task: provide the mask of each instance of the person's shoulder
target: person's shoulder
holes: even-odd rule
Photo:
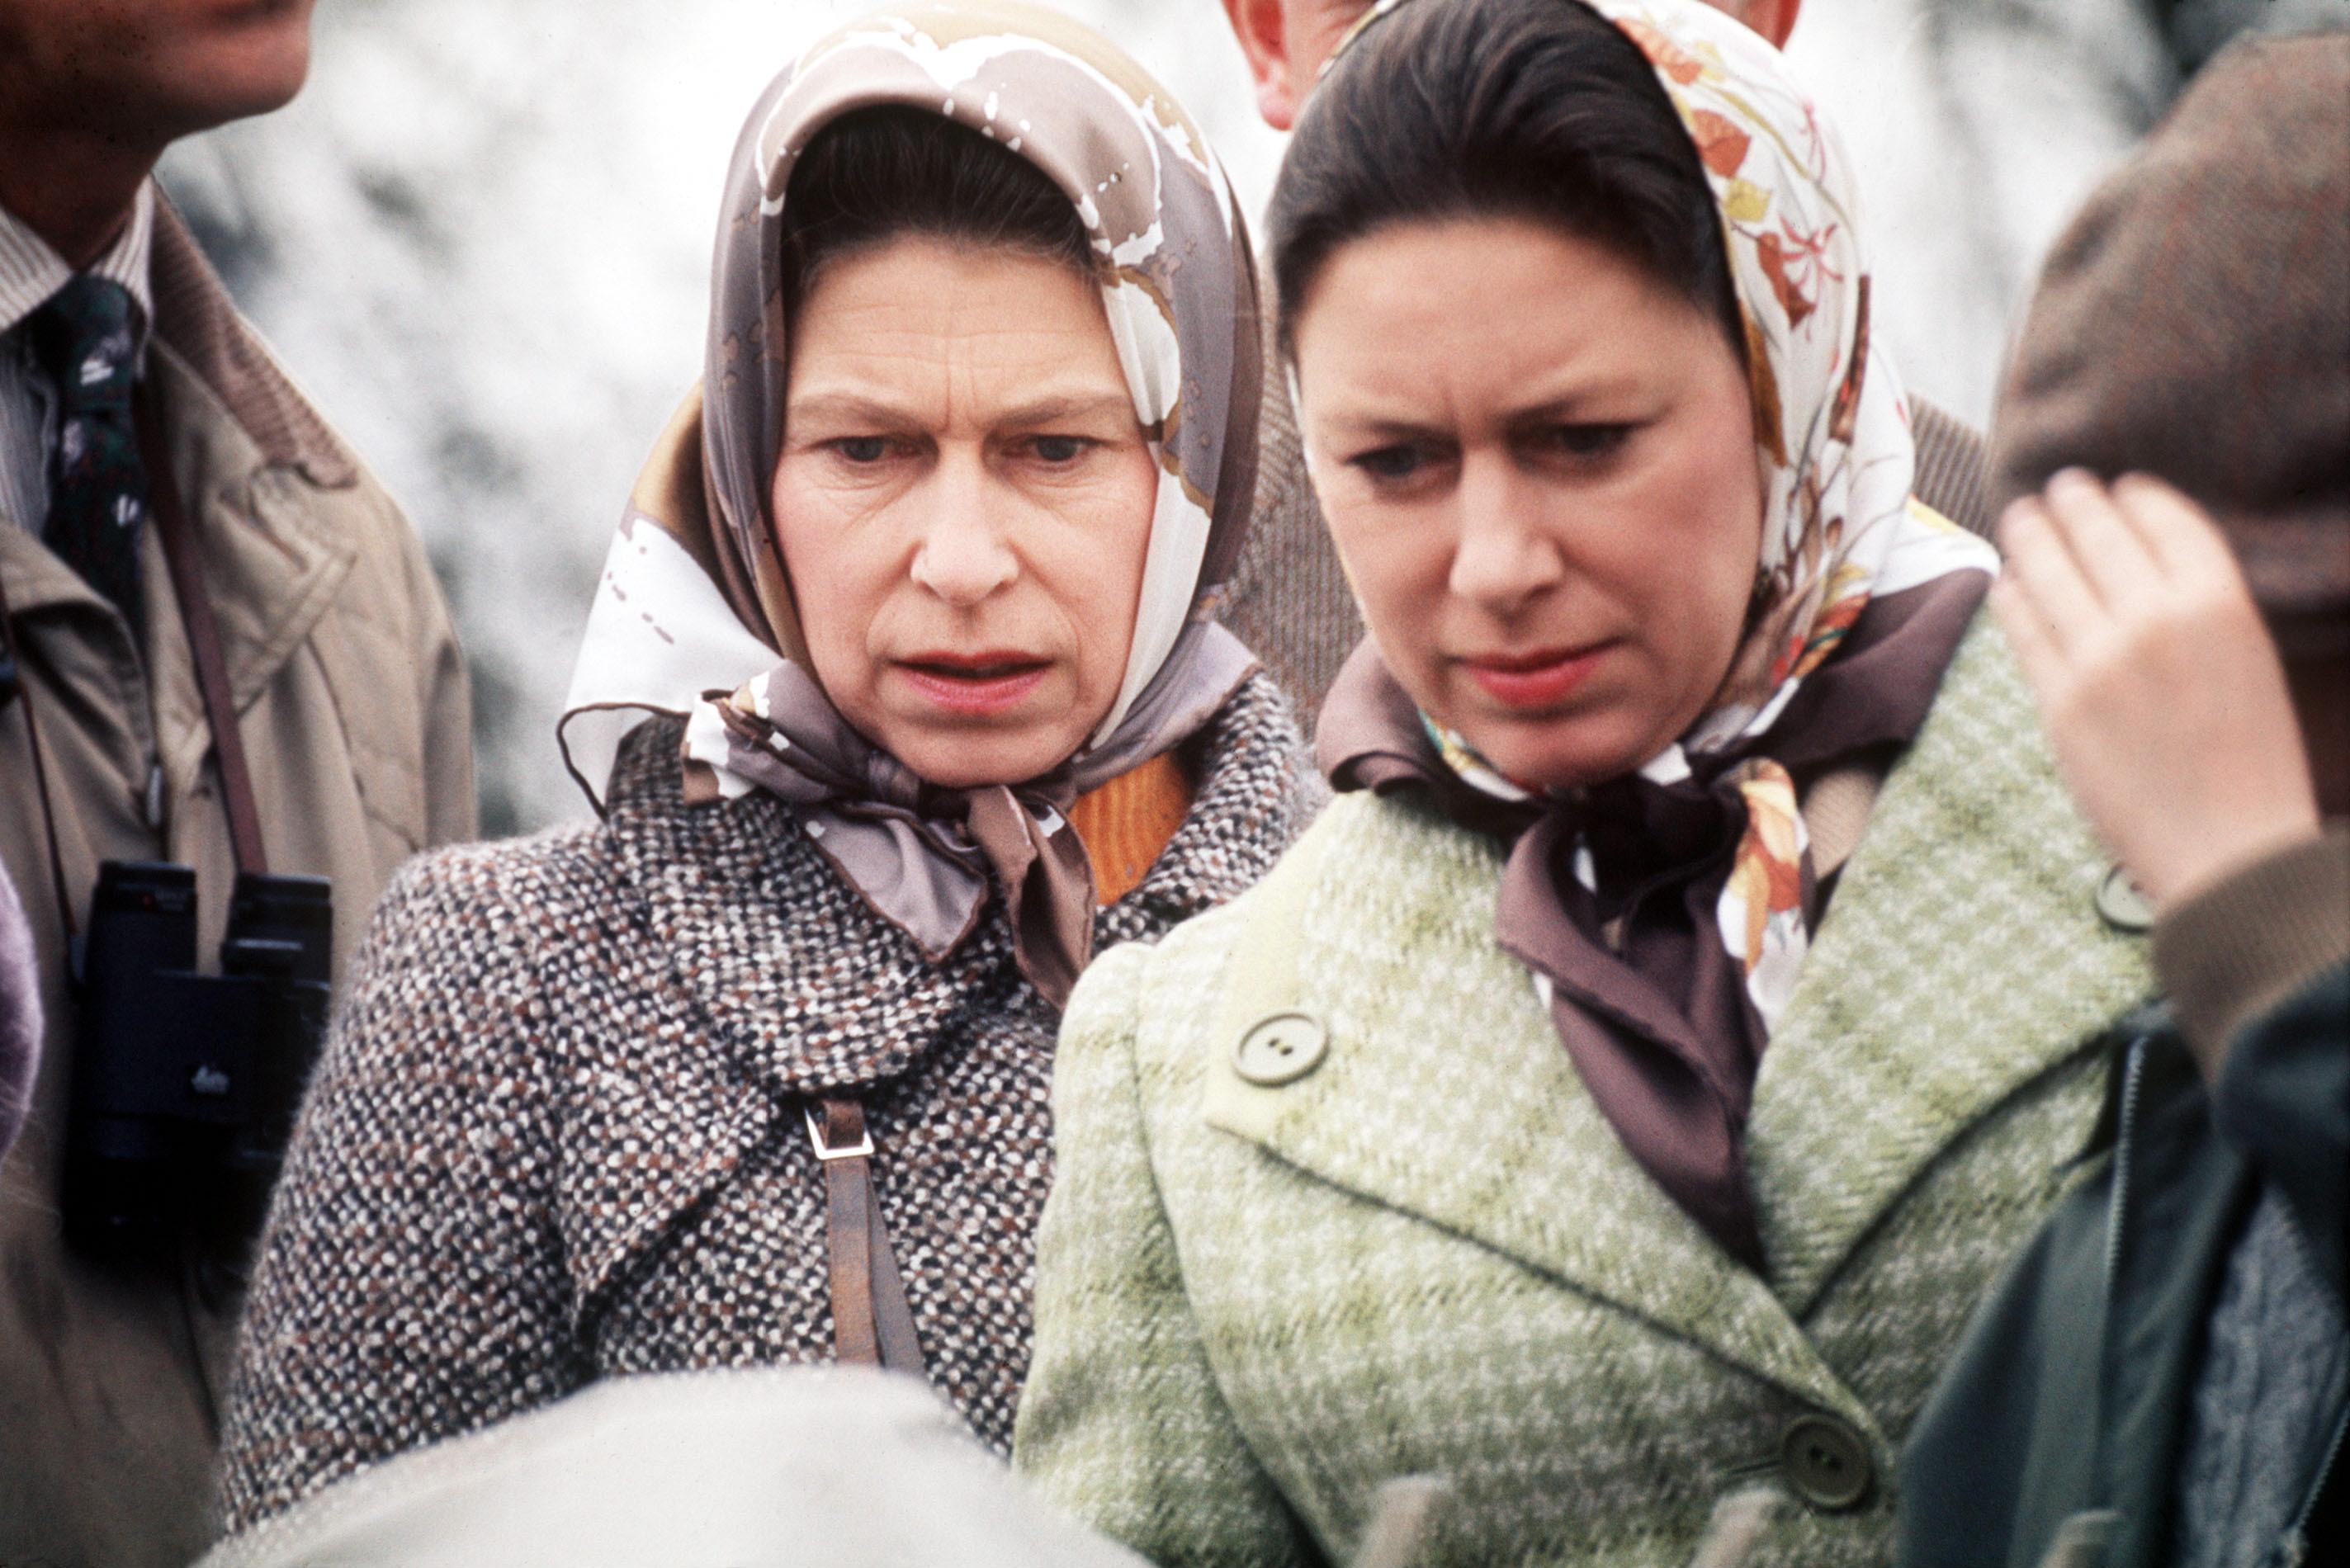
[[[1228,902],[1187,919],[1156,943],[1125,944],[1098,956],[1082,977],[1065,1016],[1063,1038],[1117,1036],[1146,1056],[1187,1055],[1234,977],[1242,955],[1299,944],[1314,929],[1336,921],[1388,926],[1396,898],[1468,897],[1497,877],[1502,856],[1492,839],[1453,825],[1408,793],[1385,797],[1362,790],[1336,797],[1259,881]]]
[[[2004,753],[2036,774],[2054,774],[2054,763],[2038,726],[2038,704],[2013,649],[1987,605],[1977,610],[1944,669],[1932,702],[1913,749],[1948,750],[1953,742],[1962,753]],[[1944,741],[1944,746],[1929,748],[1929,741]]]
[[[544,1075],[560,1059],[561,1018],[612,1002],[596,984],[615,932],[625,927],[625,909],[599,826],[559,827],[524,838],[443,846],[411,857],[393,876],[374,909],[348,973],[319,1075],[321,1084],[441,1081],[451,1074]]]
[[[544,940],[576,939],[614,898],[619,884],[606,831],[598,824],[562,826],[523,837],[445,846],[421,853],[404,862],[387,885],[373,912],[360,968],[372,979],[389,968],[449,967],[486,981],[494,971],[523,966]]]
[[[250,472],[234,474],[255,507],[318,535],[357,557],[338,598],[347,601],[390,590],[403,601],[429,604],[437,613],[441,603],[423,550],[405,514],[286,366],[255,325],[237,308],[219,276],[170,203],[158,202],[150,262],[156,322],[150,351],[172,369],[158,379],[168,430],[193,427],[192,454],[199,464],[226,462]]]

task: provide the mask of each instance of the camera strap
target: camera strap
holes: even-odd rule
[[[175,597],[185,629],[220,774],[233,855],[239,872],[263,874],[268,870],[256,804],[213,610],[204,591],[190,524],[172,475],[151,396],[142,387],[136,402],[136,421],[151,505]]]

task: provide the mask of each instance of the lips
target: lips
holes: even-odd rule
[[[1496,653],[1463,659],[1458,661],[1482,690],[1505,707],[1535,710],[1556,703],[1578,689],[1597,667],[1610,645],[1605,643],[1579,649],[1547,649],[1521,653]]]
[[[895,668],[910,685],[929,701],[955,714],[985,717],[1012,708],[1032,692],[1052,670],[1051,661],[1014,650],[984,650],[974,653],[927,651],[896,661]]]

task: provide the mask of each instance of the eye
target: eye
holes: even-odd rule
[[[1627,423],[1566,423],[1546,427],[1535,432],[1530,444],[1544,454],[1583,462],[1610,457],[1619,451],[1637,427]]]
[[[1055,466],[1072,463],[1084,454],[1094,443],[1087,438],[1072,435],[1047,435],[1034,436],[1028,443],[1031,453],[1041,462]]]
[[[841,438],[828,443],[832,450],[850,463],[865,465],[879,462],[889,452],[889,442],[887,437],[873,435]]]
[[[1419,473],[1434,461],[1435,454],[1423,447],[1413,443],[1398,443],[1364,452],[1346,460],[1347,463],[1364,473],[1376,483],[1393,483],[1409,480]]]

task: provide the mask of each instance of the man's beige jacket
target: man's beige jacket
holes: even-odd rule
[[[270,869],[332,878],[338,976],[383,883],[402,859],[427,845],[472,836],[475,825],[467,678],[445,604],[417,539],[396,507],[296,390],[234,308],[184,226],[160,208],[152,259],[156,319],[146,369],[212,600],[255,787]],[[127,1272],[86,1262],[63,1243],[57,1203],[76,1016],[66,981],[64,935],[22,698],[0,712],[0,852],[36,929],[47,1035],[29,1121],[0,1172],[0,1564],[182,1565],[205,1545],[215,1422],[238,1299],[193,1272]],[[199,872],[202,963],[213,969],[234,869],[197,682],[160,547],[148,529],[144,578],[149,626],[142,661],[124,620],[40,543],[34,520],[0,518],[0,570],[44,752],[63,883],[81,920],[100,860],[166,858]]]

